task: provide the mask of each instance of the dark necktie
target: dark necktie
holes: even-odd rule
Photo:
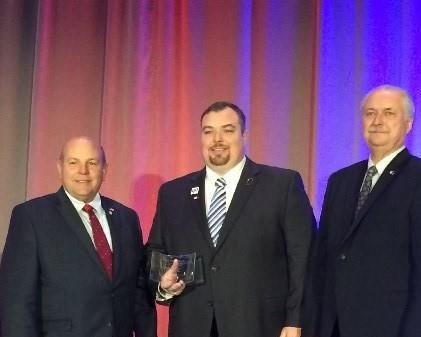
[[[226,184],[225,180],[222,178],[218,178],[215,183],[216,189],[212,198],[208,214],[208,224],[213,244],[216,246],[219,235],[219,233],[226,215],[226,192],[225,188]]]
[[[367,169],[365,178],[361,189],[360,192],[355,213],[356,216],[362,207],[366,201],[372,188],[372,179],[375,174],[377,174],[377,170],[375,166],[374,165]]]
[[[112,272],[113,254],[106,238],[105,234],[97,217],[95,214],[94,209],[91,205],[85,203],[83,210],[88,214],[93,234],[93,238],[95,247],[98,255],[108,276],[111,281],[112,278]]]

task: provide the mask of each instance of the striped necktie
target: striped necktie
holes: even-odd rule
[[[217,245],[217,241],[219,236],[219,233],[226,215],[226,192],[225,188],[226,184],[225,180],[222,178],[218,178],[215,183],[216,189],[212,198],[207,217],[208,219],[208,224],[212,241],[215,247]]]

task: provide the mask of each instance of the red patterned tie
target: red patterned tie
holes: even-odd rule
[[[82,210],[88,213],[93,234],[94,243],[98,254],[106,272],[110,280],[112,279],[112,264],[113,254],[111,250],[107,240],[105,234],[97,217],[94,212],[94,208],[89,204],[85,204]]]

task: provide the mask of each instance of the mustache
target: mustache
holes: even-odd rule
[[[217,144],[213,144],[210,148],[211,149],[219,148],[223,147],[221,148],[225,148],[228,146],[222,143],[215,143]]]

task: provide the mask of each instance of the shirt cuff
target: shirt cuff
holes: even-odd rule
[[[171,294],[170,294],[163,289],[160,285],[160,283],[159,283],[157,288],[155,300],[159,302],[162,302],[170,300],[175,296]]]

